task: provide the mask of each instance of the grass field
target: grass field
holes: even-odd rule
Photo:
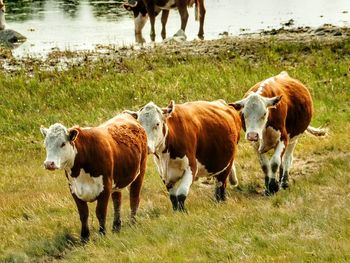
[[[244,54],[225,48],[214,56],[175,53],[169,57],[160,47],[154,51],[118,61],[104,60],[83,64],[65,71],[20,70],[15,73],[0,72],[0,239],[0,262],[44,262],[51,261],[74,262],[350,262],[350,53],[350,39],[326,43],[322,41],[298,42],[277,41],[272,38],[264,45],[246,45]],[[122,231],[118,234],[112,234],[112,203],[110,203],[107,218],[108,233],[104,238],[98,235],[98,222],[94,212],[95,203],[90,205],[91,242],[84,246],[79,243],[80,221],[63,172],[49,172],[44,170],[42,164],[46,156],[39,127],[61,122],[68,126],[96,125],[125,109],[137,109],[151,100],[164,107],[172,98],[177,103],[193,100],[212,100],[221,98],[231,102],[241,98],[247,89],[257,82],[279,73],[282,69],[307,84],[314,99],[315,113],[312,126],[326,125],[331,132],[325,140],[304,135],[296,148],[294,165],[292,169],[290,188],[271,197],[262,196],[263,177],[257,158],[249,144],[241,139],[236,164],[240,181],[240,189],[228,188],[228,201],[219,204],[213,201],[213,186],[204,187],[197,183],[192,186],[187,202],[188,214],[173,213],[164,187],[150,158],[141,198],[138,222],[134,227],[129,224],[128,190],[123,190]]]

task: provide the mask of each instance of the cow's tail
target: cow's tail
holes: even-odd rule
[[[309,125],[306,130],[307,132],[308,133],[314,136],[323,137],[327,136],[328,134],[328,129],[324,128],[316,128]]]

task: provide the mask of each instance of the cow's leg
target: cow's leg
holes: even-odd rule
[[[120,231],[121,227],[121,218],[120,220],[121,204],[122,196],[121,192],[117,191],[119,192],[114,192],[112,193],[112,197],[114,209],[114,217],[112,231],[115,232],[115,233]]]
[[[177,0],[176,3],[181,19],[181,28],[184,32],[185,31],[188,19],[188,14],[187,5],[187,1]]]
[[[80,199],[74,194],[73,193],[73,197],[77,206],[80,218],[81,224],[81,240],[84,244],[85,243],[90,240],[89,239],[90,234],[88,226],[88,216],[89,214],[87,202],[83,201]]]
[[[289,170],[292,164],[293,158],[293,154],[295,147],[297,143],[297,137],[294,137],[294,138],[290,140],[283,156],[282,168],[282,173],[280,173],[280,179],[281,187],[284,189],[288,188],[289,184]]]
[[[192,172],[190,167],[187,167],[184,173],[182,178],[181,178],[177,188],[176,195],[178,203],[178,210],[184,212],[186,212],[185,205],[185,201],[187,197],[189,190],[193,180],[193,177]]]
[[[142,30],[147,21],[147,14],[144,15],[140,12],[137,17],[136,16],[134,20],[135,26],[135,41],[138,43],[144,43],[145,41],[142,35]]]
[[[175,186],[170,187],[172,188],[168,188],[170,200],[172,204],[173,210],[176,211],[179,209],[179,205],[178,200],[176,195],[177,191],[177,187]]]
[[[131,215],[130,220],[131,218],[131,223],[136,223],[136,214],[139,206],[140,200],[140,194],[143,182],[144,174],[144,169],[138,176],[136,180],[130,185],[130,203]]]
[[[276,147],[273,155],[270,161],[271,171],[271,173],[269,173],[267,188],[267,194],[272,194],[276,193],[279,189],[279,187],[278,183],[276,179],[276,175],[279,170],[281,163],[281,157],[284,151],[285,147],[285,142],[281,141],[279,141]]]
[[[206,11],[204,4],[204,0],[199,0],[199,11],[200,19],[199,17],[200,22],[198,36],[200,39],[204,39],[204,22]]]
[[[226,187],[227,185],[226,180],[228,175],[233,172],[232,168],[231,164],[227,169],[223,171],[219,174],[216,177],[216,184],[215,193],[215,197],[218,202],[227,200],[226,199]]]
[[[231,186],[237,187],[239,183],[238,181],[237,174],[234,161],[232,163],[231,173],[230,171],[229,177],[230,183],[233,185]]]
[[[161,34],[163,41],[166,37],[166,26],[168,18],[169,12],[169,10],[162,10],[162,14],[161,18],[162,28]]]
[[[105,190],[100,195],[97,200],[96,213],[97,218],[99,222],[99,232],[101,235],[105,235],[106,231],[105,225],[106,223],[106,218],[108,203],[110,195],[110,192]]]
[[[268,185],[271,172],[271,169],[268,157],[267,158],[267,154],[264,153],[262,154],[258,152],[258,155],[261,168],[264,173],[265,177],[265,185],[266,189],[268,189]]]

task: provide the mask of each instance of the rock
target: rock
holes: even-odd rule
[[[26,41],[26,37],[19,33],[11,29],[0,30],[0,45],[11,47],[11,48],[14,47],[21,45],[22,43]]]
[[[335,31],[333,34],[333,36],[342,36],[342,32],[338,31]]]

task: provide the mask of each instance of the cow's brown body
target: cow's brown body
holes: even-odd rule
[[[154,153],[159,172],[169,192],[171,201],[173,205],[173,210],[185,211],[184,203],[192,183],[198,176],[214,176],[217,180],[217,184],[215,196],[218,201],[225,200],[226,179],[229,175],[231,183],[237,184],[237,180],[234,165],[234,160],[237,148],[241,126],[241,121],[238,112],[227,105],[223,100],[210,102],[202,101],[190,102],[175,105],[172,100],[168,107],[162,110],[152,102],[148,104],[138,112],[134,114],[146,130],[150,152]],[[156,137],[152,137],[152,129],[159,128],[163,130]]]
[[[147,153],[147,138],[144,130],[136,120],[127,114],[120,114],[103,124],[97,127],[85,128],[74,127],[68,130],[67,138],[75,138],[68,141],[73,147],[76,154],[72,165],[65,165],[64,168],[58,166],[52,161],[45,161],[45,167],[50,170],[57,169],[64,169],[70,184],[72,195],[77,205],[82,225],[81,234],[82,240],[85,241],[89,239],[88,216],[89,212],[87,202],[91,202],[97,200],[96,213],[100,226],[100,233],[105,234],[106,215],[108,202],[111,193],[114,205],[114,213],[113,231],[119,231],[121,225],[120,216],[121,194],[120,190],[130,185],[130,198],[131,220],[135,220],[135,215],[140,201],[139,197],[145,172]],[[67,147],[63,142],[62,147]]]
[[[230,104],[238,110],[242,110],[241,116],[244,130],[246,131],[246,138],[251,141],[254,141],[258,153],[261,166],[265,174],[265,181],[268,194],[278,192],[279,186],[274,175],[279,171],[279,179],[282,187],[287,189],[288,183],[289,169],[292,163],[294,149],[296,145],[298,136],[307,130],[312,134],[317,136],[321,136],[325,134],[325,130],[321,129],[317,129],[309,126],[313,112],[313,104],[311,96],[307,88],[299,81],[290,77],[286,72],[282,72],[278,75],[270,78],[256,84],[249,90],[241,101]],[[267,159],[266,153],[272,149],[275,151],[270,161]]]
[[[271,127],[281,132],[281,138],[287,145],[289,136],[290,139],[304,132],[307,128],[311,121],[313,112],[313,104],[311,96],[307,88],[300,81],[288,76],[278,76],[275,77],[262,88],[259,94],[262,96],[271,98],[277,96],[282,96],[282,98],[275,108],[270,108],[268,120],[266,127]],[[262,83],[261,81],[255,85],[246,93],[245,97],[252,92],[257,92]]]

